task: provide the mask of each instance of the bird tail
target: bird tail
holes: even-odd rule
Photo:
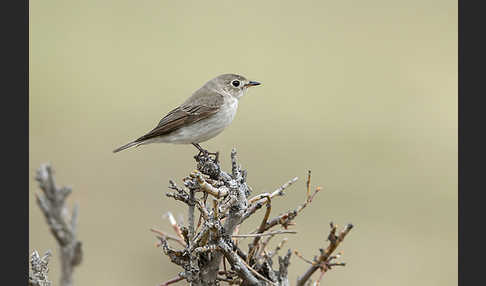
[[[140,144],[141,144],[141,142],[136,140],[134,141],[133,141],[122,146],[114,150],[113,149],[113,153],[117,153],[118,152],[134,146],[136,146]]]

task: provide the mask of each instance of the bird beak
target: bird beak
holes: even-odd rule
[[[249,81],[245,86],[245,87],[256,86],[260,85],[262,83],[254,81]]]

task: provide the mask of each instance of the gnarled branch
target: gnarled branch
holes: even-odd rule
[[[310,204],[321,188],[317,187],[312,195],[310,189],[310,170],[308,173],[304,203],[289,211],[270,219],[273,198],[284,195],[284,190],[297,181],[295,177],[271,193],[259,194],[250,198],[251,188],[247,183],[247,172],[238,164],[235,149],[231,153],[231,173],[226,173],[215,160],[204,154],[195,157],[198,168],[183,179],[184,187],[178,187],[170,180],[169,188],[175,191],[166,195],[187,205],[189,209],[187,227],[171,224],[177,236],[183,235],[186,243],[181,243],[182,249],[172,249],[167,242],[170,236],[160,231],[156,232],[164,253],[169,256],[172,262],[181,266],[184,270],[175,278],[167,282],[171,283],[185,279],[193,286],[211,286],[223,283],[247,285],[289,285],[288,272],[292,251],[288,250],[284,256],[278,256],[278,269],[272,268],[274,258],[287,240],[283,240],[274,251],[265,250],[269,241],[274,235],[297,232],[283,229],[273,231],[269,230],[277,225],[287,228],[306,206]],[[305,282],[305,277],[310,276],[315,270],[342,264],[329,262],[335,257],[329,256],[344,236],[329,236],[333,244],[318,261],[312,263],[312,270],[308,270],[300,281]],[[256,213],[265,204],[266,211],[258,228],[250,234],[239,235],[234,233],[245,220]],[[243,251],[237,244],[238,240],[252,236],[252,241],[249,245],[248,252]],[[199,211],[199,221],[196,229],[194,220],[196,211]],[[208,196],[212,196],[210,203],[206,201]],[[182,239],[175,238],[179,243]],[[267,239],[260,239],[267,236]]]

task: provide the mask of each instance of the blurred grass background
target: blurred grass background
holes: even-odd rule
[[[249,182],[256,193],[272,190],[294,176],[301,178],[273,207],[275,215],[304,201],[306,170],[312,169],[314,186],[321,185],[324,189],[296,221],[299,235],[289,236],[288,246],[312,258],[325,243],[330,220],[340,225],[351,222],[357,225],[340,248],[347,266],[326,273],[326,285],[457,285],[457,1],[443,1],[348,1],[93,1],[30,1],[30,196],[30,249],[54,250],[49,277],[57,284],[60,266],[56,245],[34,200],[38,187],[33,178],[37,167],[44,162],[52,162],[58,184],[72,186],[74,191],[68,202],[78,201],[80,205],[79,237],[82,241],[85,253],[83,264],[75,272],[75,285],[154,285],[174,276],[180,270],[154,247],[155,239],[148,229],[153,226],[170,231],[164,212],[171,211],[178,217],[185,214],[185,208],[164,196],[169,177],[178,182],[194,168],[195,147],[180,145],[150,145],[116,154],[111,150],[151,130],[158,120],[208,80],[222,73],[238,73],[263,83],[243,97],[234,123],[219,136],[202,146],[220,151],[224,167],[229,168],[229,153],[233,146],[237,147],[241,164],[249,170]],[[306,264],[294,256],[290,270],[291,282],[307,268]],[[254,220],[245,229],[255,228],[258,222]]]

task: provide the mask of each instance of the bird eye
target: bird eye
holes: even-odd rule
[[[238,87],[240,85],[240,81],[236,80],[234,80],[230,83],[235,87]]]

